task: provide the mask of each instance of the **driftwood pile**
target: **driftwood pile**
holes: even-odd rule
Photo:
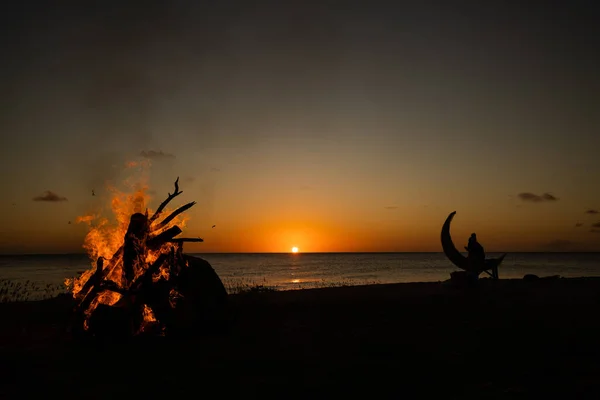
[[[195,202],[186,203],[159,222],[158,218],[168,203],[181,193],[176,179],[174,190],[150,218],[147,213],[135,213],[131,217],[123,243],[110,260],[98,259],[96,270],[77,295],[78,303],[75,308],[72,329],[76,336],[84,335],[100,337],[129,337],[143,333],[171,334],[215,328],[221,323],[227,298],[227,292],[220,279],[208,262],[200,258],[183,254],[183,242],[202,242],[201,238],[175,238],[183,231],[177,226],[165,229],[175,217],[193,206]],[[106,297],[111,291],[122,295],[118,302],[109,306],[98,301],[102,296]],[[148,252],[161,252],[153,263],[146,263]],[[115,276],[114,269],[122,275],[119,283],[107,278]],[[154,317],[149,321],[149,309]]]

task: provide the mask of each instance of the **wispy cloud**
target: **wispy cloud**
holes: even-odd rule
[[[600,213],[600,211],[593,209],[587,209],[589,210],[585,211],[585,214],[589,214],[594,215]]]
[[[535,202],[533,203],[547,202],[551,202],[556,201],[559,199],[553,195],[549,193],[545,193],[541,195],[537,195],[529,192],[523,192],[518,194],[518,196],[522,201]]]
[[[160,151],[148,150],[150,151],[141,151],[140,156],[144,157],[144,158],[157,160],[164,159],[171,159],[175,158],[175,155],[173,154],[163,152],[162,150]]]
[[[37,196],[33,198],[33,201],[56,202],[67,201],[67,198],[59,195],[51,191],[46,191],[43,195]]]
[[[214,167],[213,166],[210,170],[210,172],[220,172],[221,170],[221,169]]]
[[[395,210],[399,208],[396,206],[387,206],[383,208],[386,208],[384,209],[391,210]]]
[[[600,228],[600,222],[599,222],[592,224],[591,227],[594,228]]]

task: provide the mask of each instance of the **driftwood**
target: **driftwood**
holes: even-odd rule
[[[149,234],[149,224],[147,216],[141,213],[136,213],[131,216],[129,226],[124,239],[123,262],[123,271],[126,284],[128,285],[133,281],[134,277],[135,267],[145,264],[146,245],[146,241]]]
[[[104,278],[108,277],[107,276],[117,264],[121,261],[122,261],[122,257],[124,248],[124,246],[121,246],[113,255],[113,256],[109,261],[107,265],[104,269],[102,276]]]
[[[95,273],[91,276],[79,292],[85,295],[88,293],[91,288],[99,284],[102,278],[103,271],[104,257],[98,257],[96,264],[96,269]]]
[[[157,273],[162,265],[166,262],[168,258],[168,254],[161,254],[153,264],[138,278],[132,284],[129,289],[130,293],[135,294],[143,289],[145,285],[151,285],[153,275]]]
[[[174,238],[176,239],[170,239],[165,241],[168,243],[175,243],[192,242],[203,242],[203,239],[201,238]]]
[[[152,237],[147,240],[146,245],[149,249],[159,249],[162,245],[181,233],[183,232],[178,226],[174,226],[157,235]]]
[[[180,189],[178,184],[179,178],[178,176],[174,184],[174,193],[172,194],[168,193],[168,198],[161,203],[156,211],[153,216],[149,219],[149,223],[152,224],[160,215],[168,203],[183,192],[178,190]]]
[[[178,215],[195,205],[197,203],[194,201],[180,207],[173,212],[161,222],[158,225],[156,229],[159,229],[165,226],[171,221]]]

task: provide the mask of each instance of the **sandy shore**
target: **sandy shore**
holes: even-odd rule
[[[107,398],[119,395],[147,398],[162,395],[210,396],[211,387],[227,398],[325,398],[354,395],[394,398],[435,393],[446,397],[513,398],[520,393],[543,395],[567,395],[571,398],[600,398],[600,278],[527,281],[518,280],[482,281],[477,289],[464,291],[438,283],[419,283],[316,289],[231,296],[231,328],[224,334],[173,341],[146,340],[123,346],[99,348],[73,343],[63,331],[69,309],[65,301],[55,300],[18,304],[0,304],[1,327],[2,397],[23,399],[29,395],[59,393],[62,398]]]

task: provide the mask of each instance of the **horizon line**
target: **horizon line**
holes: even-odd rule
[[[289,251],[284,252],[183,252],[189,254],[219,254],[243,255],[256,254],[288,254],[292,255],[311,254],[435,254],[443,254],[443,251],[342,251],[320,252],[303,252],[293,253]],[[72,253],[8,253],[4,254],[0,253],[0,257],[33,256],[71,256],[75,255],[88,256],[88,254],[83,252],[74,252]],[[498,254],[505,253],[509,254],[538,253],[600,253],[597,249],[596,251],[512,251],[488,251],[487,254]]]

